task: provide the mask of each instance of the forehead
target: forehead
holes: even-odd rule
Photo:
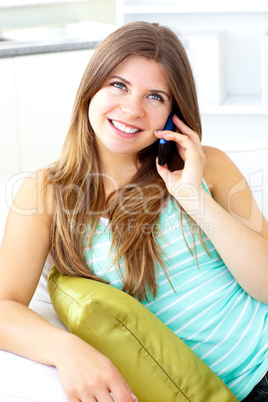
[[[153,86],[153,88],[165,89],[171,92],[169,88],[169,84],[164,70],[160,63],[159,63],[154,60],[141,56],[133,56],[112,72],[111,76],[121,76],[127,80],[132,84],[138,83],[142,83],[142,82],[148,86]]]

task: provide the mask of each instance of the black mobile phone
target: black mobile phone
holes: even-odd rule
[[[161,166],[165,165],[166,162],[167,164],[168,155],[170,147],[170,142],[162,138],[159,140],[158,155],[158,164]],[[172,120],[173,113],[171,113],[168,118],[163,130],[167,130],[172,131],[174,130],[174,124]]]

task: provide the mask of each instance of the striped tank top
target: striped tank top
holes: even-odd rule
[[[204,249],[196,234],[195,238],[198,266],[187,245],[193,245],[192,235],[188,232],[187,215],[183,213],[175,201],[171,198],[161,214],[158,223],[162,235],[158,241],[165,255],[164,259],[173,288],[171,286],[160,266],[156,266],[156,272],[158,291],[155,299],[148,293],[148,299],[141,302],[151,311],[180,338],[217,374],[241,402],[265,374],[268,368],[268,306],[257,301],[246,293],[236,281],[205,234],[203,234],[203,242],[209,255]],[[101,218],[91,246],[86,250],[85,257],[87,263],[95,273],[117,288],[122,288],[120,276],[112,263],[112,256],[110,252],[111,240],[111,234],[108,221]],[[182,226],[179,220],[182,212]],[[204,182],[203,187],[209,192]],[[120,267],[123,273],[123,262]]]

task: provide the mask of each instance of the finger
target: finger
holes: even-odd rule
[[[155,132],[155,136],[160,139],[161,138],[163,138],[169,141],[170,140],[176,141],[174,140],[178,139],[182,140],[186,138],[190,139],[188,137],[180,133],[173,132],[173,131],[166,130],[164,131],[157,131]]]
[[[165,165],[161,166],[158,163],[158,157],[156,160],[156,166],[158,173],[166,184],[167,184],[168,179],[169,175],[171,172],[169,171],[167,163]]]
[[[190,159],[194,160],[199,157],[199,155],[203,154],[203,150],[200,142],[198,138],[197,144],[188,136],[183,134],[170,131],[157,131],[159,132],[155,132],[155,136],[160,139],[161,138],[163,138],[168,141],[172,141],[175,142],[178,152],[184,162],[188,159]]]
[[[94,401],[103,402],[113,402],[117,400],[115,398],[107,389],[99,392],[96,392]],[[84,402],[84,400],[82,401]]]
[[[131,392],[131,396],[133,397],[133,402],[138,402],[138,400],[136,396],[132,393]],[[115,402],[117,402],[115,398],[111,392],[110,394],[112,398],[112,401]],[[102,402],[102,399],[99,400]]]
[[[168,141],[172,141],[176,143],[178,145],[186,149],[193,148],[197,147],[196,146],[194,142],[189,138],[189,136],[174,132],[168,131],[159,131],[155,133],[155,134],[158,139],[163,138]]]
[[[182,121],[182,120],[177,117],[179,116],[174,115],[173,117],[173,121],[176,126],[182,134],[187,135],[195,144],[196,145],[201,146],[201,143],[199,135]]]
[[[122,387],[122,382],[120,381],[114,381],[112,385],[110,390],[115,400],[118,401],[124,400],[126,402],[137,402],[138,400],[134,394],[133,394],[131,389],[128,384],[124,381]]]
[[[76,401],[81,402],[96,402],[99,400],[97,399],[93,396],[81,395],[83,396],[81,396],[77,399],[76,400]],[[108,401],[111,402],[111,401],[112,400]]]

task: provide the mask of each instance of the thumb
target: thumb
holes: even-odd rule
[[[168,177],[171,172],[169,171],[167,163],[165,165],[161,166],[158,163],[158,156],[156,160],[156,165],[157,171],[158,173],[166,184],[167,184]]]

